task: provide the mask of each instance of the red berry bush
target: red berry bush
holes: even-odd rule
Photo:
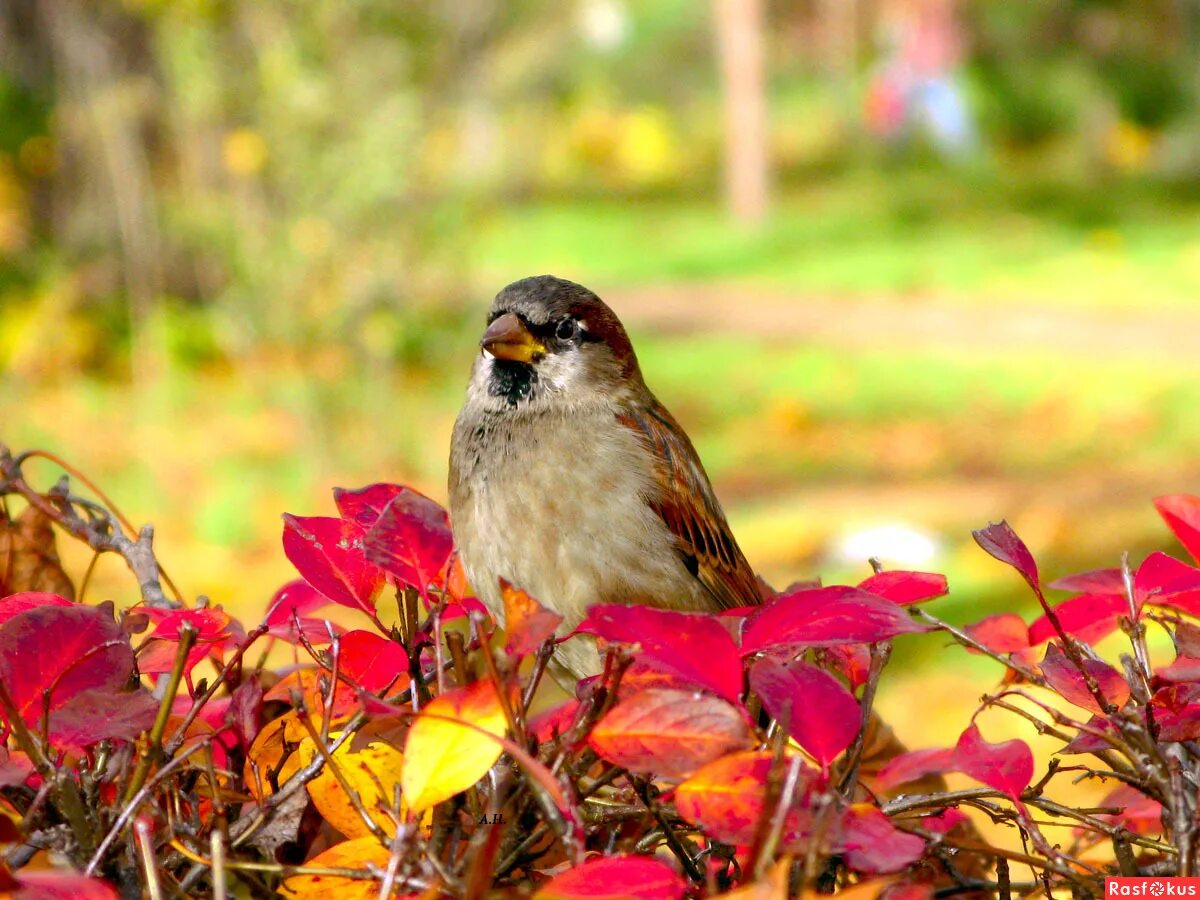
[[[503,585],[506,629],[501,630],[471,593],[456,558],[446,513],[409,487],[382,484],[334,493],[335,516],[284,516],[283,551],[300,575],[265,604],[259,621],[240,623],[217,607],[188,607],[165,591],[149,528],[136,532],[108,504],[75,495],[66,479],[46,490],[26,481],[23,456],[0,448],[0,849],[0,890],[17,897],[239,896],[636,898],[779,897],[837,893],[886,897],[1102,895],[1105,875],[1188,875],[1196,869],[1200,770],[1200,568],[1166,554],[1044,583],[1030,551],[1004,522],[974,533],[980,548],[1016,571],[1043,611],[1033,623],[1009,612],[957,629],[927,610],[948,590],[942,575],[879,570],[856,585],[796,584],[753,607],[712,616],[598,604],[574,635],[555,637],[561,619],[515,585]],[[1040,771],[1025,740],[990,741],[971,720],[953,746],[908,750],[898,746],[872,708],[894,641],[932,630],[999,663],[1004,677],[978,707],[1004,710],[1014,727],[1053,738],[1058,750]],[[126,559],[133,577],[128,608],[80,603],[55,554],[55,531]],[[594,639],[604,652],[604,672],[547,706],[555,644]],[[1200,498],[1176,496],[1155,501],[1163,518],[1193,558],[1200,558]],[[1079,780],[1100,780],[1109,790],[1099,807],[1073,806],[1061,788]],[[964,810],[1013,830],[1020,850],[990,845]],[[337,627],[319,614],[330,605],[346,606],[357,627]],[[1103,657],[1093,647],[1118,631],[1125,650]],[[946,773],[961,773],[973,786],[949,791]]]

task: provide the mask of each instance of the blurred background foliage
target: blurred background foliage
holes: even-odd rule
[[[863,578],[870,552],[894,563],[949,572],[956,593],[947,617],[959,622],[1022,603],[1013,583],[970,542],[969,529],[1008,516],[1054,577],[1169,544],[1149,502],[1158,493],[1200,491],[1200,2],[1189,0],[585,0],[4,0],[0,19],[0,439],[17,448],[44,446],[72,460],[116,496],[133,518],[157,523],[161,555],[184,588],[251,615],[289,573],[278,544],[279,512],[328,513],[330,487],[403,480],[443,499],[448,436],[489,297],[509,280],[547,271],[589,284],[629,323],[650,382],[695,437],[749,557],[771,580]],[[102,566],[92,591],[128,601],[128,580]],[[937,650],[915,642],[908,664]]]

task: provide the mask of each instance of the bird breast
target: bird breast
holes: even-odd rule
[[[479,597],[502,621],[503,613],[497,578],[504,577],[565,617],[564,632],[580,623],[589,605],[600,602],[645,603],[683,609],[705,609],[711,601],[685,567],[666,526],[646,502],[654,490],[647,452],[633,432],[616,425],[614,410],[607,408],[581,415],[577,410],[569,416],[546,414],[532,420],[500,414],[473,421],[466,411],[457,423],[452,450],[451,517],[466,572]]]

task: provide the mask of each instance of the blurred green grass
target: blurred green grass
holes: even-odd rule
[[[835,177],[815,178],[782,191],[770,220],[758,229],[738,228],[716,204],[670,198],[547,201],[506,207],[489,219],[472,253],[481,272],[496,283],[553,266],[580,282],[622,286],[681,281],[731,280],[806,293],[936,293],[965,304],[1031,300],[1057,305],[1131,307],[1192,307],[1200,288],[1200,202],[1181,188],[1118,179],[1105,186],[1038,179],[1034,173],[1004,177],[993,171],[958,172],[945,169],[853,167]]]

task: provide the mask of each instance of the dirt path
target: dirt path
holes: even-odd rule
[[[782,292],[728,285],[665,285],[608,293],[608,299],[627,323],[671,333],[733,329],[740,333],[791,341],[802,340],[843,346],[910,347],[948,346],[1001,352],[1036,351],[1104,357],[1145,357],[1200,365],[1200,298],[1196,309],[1107,309],[1062,307],[1054,304],[968,304],[940,298],[848,298],[792,295]]]

